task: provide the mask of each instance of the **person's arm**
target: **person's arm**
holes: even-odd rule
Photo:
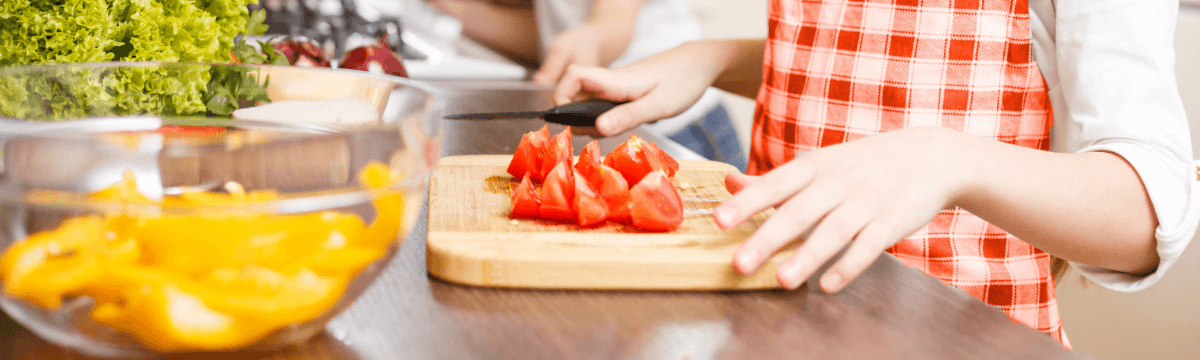
[[[939,210],[960,206],[1052,255],[1127,278],[1132,285],[1119,288],[1126,291],[1148,286],[1146,274],[1160,275],[1189,241],[1196,228],[1196,169],[1191,161],[1187,124],[1174,84],[1172,38],[1176,8],[1172,1],[1102,0],[1059,0],[1057,66],[1046,70],[1061,76],[1061,86],[1051,89],[1058,121],[1069,122],[1061,146],[1072,153],[1052,153],[1013,146],[944,129],[922,128],[894,131],[809,152],[761,177],[730,175],[726,183],[736,195],[713,212],[719,225],[730,228],[769,206],[779,205],[776,212],[735,254],[735,266],[742,272],[753,272],[765,259],[811,227],[813,231],[793,256],[781,264],[777,276],[785,286],[796,287],[849,242],[849,250],[819,281],[825,291],[839,291],[889,247],[926,224]]]
[[[744,273],[753,273],[766,259],[811,227],[813,231],[793,256],[780,265],[778,276],[782,285],[795,289],[849,242],[849,250],[822,277],[820,287],[829,292],[839,291],[889,247],[924,226],[941,210],[960,206],[1025,241],[1056,256],[1132,273],[1151,272],[1157,263],[1153,233],[1156,224],[1150,204],[1136,173],[1120,157],[1106,153],[1060,154],[1029,149],[940,128],[917,128],[894,131],[808,152],[760,177],[732,174],[726,180],[734,196],[716,209],[714,216],[719,226],[731,228],[769,207],[778,205],[775,213],[737,251],[733,264]]]
[[[604,135],[617,134],[643,123],[677,115],[695,103],[710,85],[743,95],[753,97],[761,83],[764,40],[701,40],[687,43],[617,69],[581,66],[569,66],[555,92],[555,103],[562,104],[593,97],[616,101],[630,101],[597,117],[597,130]]]
[[[539,63],[540,49],[535,18],[533,12],[532,2],[468,0],[425,0],[431,6],[462,21],[464,35],[492,49],[514,61],[526,66],[533,66]]]
[[[1174,42],[1179,6],[1178,0],[1059,0],[1054,2],[1056,25],[1054,29],[1056,49],[1053,53],[1053,65],[1059,85],[1053,94],[1057,135],[1052,140],[1052,150],[1066,152],[1105,152],[1119,155],[1137,171],[1151,201],[1158,224],[1155,234],[1158,257],[1157,269],[1148,275],[1081,261],[1073,261],[1076,269],[1093,281],[1114,290],[1131,291],[1142,289],[1156,282],[1172,265],[1193,237],[1200,211],[1196,173],[1188,123],[1176,85]]]
[[[556,36],[550,45],[539,69],[531,78],[536,82],[549,84],[556,82],[570,65],[594,66],[607,66],[625,52],[633,37],[637,18],[644,0],[593,0],[587,21]]]

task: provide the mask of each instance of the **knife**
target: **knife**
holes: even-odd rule
[[[626,102],[615,102],[597,99],[590,99],[563,105],[544,111],[481,113],[453,114],[445,116],[446,119],[457,120],[481,120],[527,118],[542,118],[546,121],[570,126],[595,127],[596,118],[605,112]]]

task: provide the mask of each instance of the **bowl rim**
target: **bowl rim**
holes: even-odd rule
[[[158,201],[151,203],[133,203],[122,201],[87,199],[87,193],[74,191],[28,188],[6,190],[0,180],[0,203],[17,203],[38,206],[105,213],[186,214],[200,212],[228,213],[249,211],[276,214],[305,213],[359,204],[399,191],[421,191],[434,163],[420,169],[406,174],[388,187],[373,189],[358,187],[345,187],[281,194],[277,199],[220,204],[176,205]],[[172,121],[185,120],[190,116],[131,115],[86,117],[47,121],[39,121],[0,116],[0,157],[6,142],[19,139],[38,139],[95,143],[112,142],[103,138],[115,131],[152,130]],[[421,113],[437,123],[444,103],[435,87],[423,82],[397,76],[347,69],[316,67],[298,67],[287,65],[217,63],[207,62],[99,62],[95,63],[75,63],[23,65],[0,68],[0,78],[14,75],[59,70],[203,66],[244,67],[320,73],[327,73],[386,81],[418,92],[424,96]],[[344,130],[337,130],[317,125],[288,123],[288,128],[302,128],[308,131],[289,134],[287,138],[321,139],[353,133],[395,128],[396,124],[363,126]],[[258,127],[284,127],[274,122],[229,119],[231,122]],[[99,131],[86,131],[105,125],[121,125],[121,130]],[[4,171],[0,166],[0,179],[4,178]],[[191,146],[184,144],[172,144],[172,146]],[[356,173],[362,169],[351,169]]]
[[[210,62],[93,62],[85,63],[36,64],[0,67],[0,79],[6,76],[42,71],[61,69],[101,69],[124,68],[139,68],[165,66],[198,66],[247,67],[273,69],[285,69],[289,71],[315,72],[319,73],[328,72],[358,77],[394,82],[423,92],[436,105],[441,105],[441,100],[438,95],[438,88],[425,82],[387,74],[378,74],[364,71],[336,68],[314,67],[300,67],[288,65],[222,63]],[[48,137],[75,136],[64,133],[52,134],[33,134],[29,132],[41,132],[40,127],[56,123],[94,119],[145,118],[186,118],[187,116],[144,115],[83,117],[50,121],[34,121],[9,117],[0,115],[0,136],[31,136]],[[436,111],[441,106],[431,106],[429,111]]]

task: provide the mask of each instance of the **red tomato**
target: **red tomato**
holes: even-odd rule
[[[547,220],[566,221],[576,221],[576,217],[573,211],[574,191],[575,187],[574,178],[574,172],[569,162],[559,162],[546,176],[542,190],[541,205],[539,209],[540,217]]]
[[[511,199],[512,209],[509,215],[510,218],[536,218],[539,216],[540,202],[540,194],[532,182],[529,173],[525,173],[520,184],[512,195]]]
[[[532,176],[532,180],[539,181],[544,178],[545,173],[541,171],[542,161],[542,154],[548,141],[549,133],[548,126],[544,126],[539,131],[531,132],[524,134],[508,167],[507,172],[517,178],[523,178],[527,173]]]
[[[630,197],[628,184],[619,172],[608,166],[601,164],[594,168],[594,172],[584,175],[587,179],[590,186],[597,191],[599,195],[605,202],[608,208],[608,219],[617,222],[629,222],[629,210],[628,205]]]
[[[586,176],[595,171],[596,167],[601,165],[602,157],[601,158],[598,142],[599,141],[593,140],[584,147],[574,168]]]
[[[643,230],[654,231],[666,231],[674,229],[683,222],[683,206],[680,196],[665,173],[661,171],[652,171],[630,189],[630,198],[629,205],[631,220],[635,227]]]
[[[664,166],[662,170],[666,173],[668,177],[673,177],[679,168],[679,163],[672,157],[659,148],[654,142],[650,142],[649,145],[650,153],[657,156],[661,161]]]
[[[573,150],[570,133],[570,127],[568,126],[561,132],[555,135],[547,143],[542,153],[542,163],[541,168],[542,174],[548,174],[560,162],[566,162],[569,168],[571,166]]]
[[[636,184],[647,174],[653,171],[668,171],[660,156],[650,153],[653,151],[648,143],[636,135],[631,135],[629,139],[617,147],[605,157],[603,164],[610,166],[621,173],[629,184]]]
[[[578,224],[582,227],[587,227],[602,223],[605,221],[609,214],[608,206],[596,191],[589,185],[589,181],[577,170],[573,170],[574,174],[575,191],[574,208],[577,214],[577,218]]]

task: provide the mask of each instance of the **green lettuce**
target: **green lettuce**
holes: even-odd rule
[[[246,6],[258,0],[1,0],[0,5],[0,67],[15,65],[129,61],[229,63],[236,49],[249,46],[233,40],[241,35],[262,35],[266,29],[263,10],[250,14]],[[207,114],[227,115],[239,106],[266,99],[265,93],[244,67],[208,66],[193,65],[111,69],[106,71],[66,70],[29,74],[25,76],[6,75],[0,82],[0,115],[30,119],[51,119],[90,116],[138,114],[186,115]],[[259,62],[256,57],[246,62]]]

